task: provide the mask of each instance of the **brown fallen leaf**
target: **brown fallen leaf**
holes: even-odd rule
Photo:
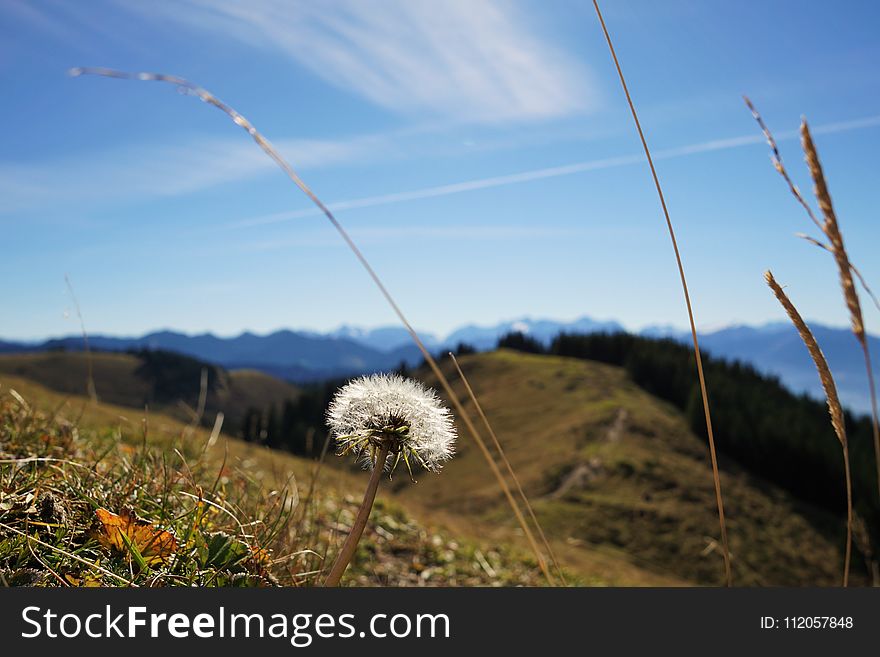
[[[97,533],[97,540],[105,547],[126,555],[132,556],[134,547],[147,565],[166,561],[177,550],[177,541],[170,532],[160,529],[148,521],[137,518],[133,511],[124,508],[118,515],[100,507],[95,513],[102,529]]]

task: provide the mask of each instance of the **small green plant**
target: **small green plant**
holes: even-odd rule
[[[41,413],[12,389],[0,398],[0,585],[83,586],[266,586],[307,583],[313,553],[301,549],[302,540],[286,532],[296,499],[287,488],[269,489],[206,449],[201,439],[169,444],[153,439],[146,424],[140,436],[117,429],[83,432],[66,420]]]

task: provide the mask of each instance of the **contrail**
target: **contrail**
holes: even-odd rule
[[[333,211],[340,211],[385,205],[450,195],[588,172],[638,164],[645,161],[644,154],[631,154],[515,173],[405,191],[338,201],[326,204]],[[762,134],[751,135],[707,141],[657,151],[653,154],[655,160],[673,159],[703,153],[725,150],[762,143],[764,139]],[[242,228],[277,223],[320,214],[318,210],[310,208],[296,211],[288,211],[241,220],[227,224],[226,228]],[[813,134],[832,134],[880,126],[880,114],[859,119],[819,125],[812,129]],[[778,134],[778,141],[795,139],[799,136],[796,129]]]

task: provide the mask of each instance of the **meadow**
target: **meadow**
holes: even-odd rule
[[[89,351],[0,356],[0,581],[7,585],[68,586],[209,586],[432,585],[436,586],[631,585],[823,586],[880,584],[876,557],[880,452],[876,397],[859,287],[874,298],[848,254],[808,123],[801,126],[802,144],[818,204],[818,214],[793,183],[771,133],[752,104],[746,101],[769,143],[775,168],[822,238],[809,238],[834,258],[853,333],[865,356],[874,416],[869,420],[844,412],[821,348],[785,291],[767,271],[767,283],[802,337],[826,394],[828,411],[732,364],[713,362],[701,352],[682,259],[660,179],[609,31],[593,2],[656,188],[686,304],[693,350],[629,342],[622,336],[560,336],[549,351],[529,342],[527,336],[511,335],[490,353],[432,354],[345,227],[250,120],[197,84],[169,75],[84,67],[71,73],[168,84],[229,116],[322,212],[417,344],[425,363],[406,375],[437,390],[459,433],[457,453],[435,477],[431,460],[410,444],[411,418],[390,417],[384,426],[367,426],[362,436],[326,433],[323,416],[339,381],[304,390],[255,371],[232,371],[165,352],[114,354]],[[348,446],[368,459],[370,477],[332,453]],[[388,477],[403,454],[407,466]]]

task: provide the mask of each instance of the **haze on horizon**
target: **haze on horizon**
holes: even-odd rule
[[[612,319],[633,330],[649,325],[686,326],[684,304],[662,214],[592,8],[573,0],[548,5],[531,1],[418,3],[384,0],[382,12],[348,0],[315,4],[256,0],[243,10],[230,0],[138,3],[116,0],[76,3],[13,0],[0,6],[0,125],[0,224],[3,230],[0,339],[33,339],[78,333],[79,323],[64,277],[69,274],[90,334],[139,335],[161,327],[225,336],[285,328],[327,331],[344,324],[367,327],[396,325],[395,317],[336,234],[264,155],[222,115],[161,85],[66,76],[71,66],[90,65],[173,73],[195,80],[238,109],[265,133],[337,213],[416,327],[442,335],[462,325],[523,317]],[[770,266],[805,316],[833,327],[847,323],[833,259],[792,235],[812,228],[768,161],[768,150],[739,96],[749,94],[779,138],[789,170],[806,193],[811,187],[794,135],[802,113],[813,127],[851,257],[869,281],[880,287],[874,193],[880,144],[880,49],[880,6],[867,2],[773,4],[634,0],[605,4],[604,10],[658,164],[683,255],[699,326],[757,324],[784,319],[761,275]],[[871,331],[879,316],[870,308],[865,319]]]
[[[391,329],[405,333],[405,329],[400,323],[393,323],[370,326],[343,324],[326,329],[318,329],[306,326],[280,326],[263,330],[254,330],[247,327],[228,333],[223,333],[209,329],[194,331],[181,330],[173,326],[159,326],[133,333],[111,333],[91,330],[86,324],[86,332],[89,337],[128,338],[139,338],[149,335],[166,332],[181,334],[192,337],[210,335],[223,339],[231,339],[247,334],[263,337],[279,332],[288,331],[296,333],[333,336],[343,336],[356,333],[369,333],[373,331]],[[515,317],[503,318],[493,322],[466,322],[447,331],[440,332],[420,327],[415,327],[419,335],[432,337],[443,343],[460,329],[475,328],[488,330],[498,326],[510,324],[510,330],[529,333],[528,321],[548,322],[562,325],[569,324],[585,319],[604,324],[617,324],[624,330],[636,334],[642,333],[658,335],[689,335],[689,327],[670,324],[647,324],[640,326],[627,326],[612,318],[599,318],[587,316],[564,318],[536,317],[525,315]],[[27,344],[36,344],[55,339],[79,339],[83,332],[74,310],[67,309],[64,316],[68,321],[68,332],[26,337],[10,337],[0,335],[0,341]],[[739,323],[697,327],[702,335],[745,325],[754,328],[772,328],[777,325],[790,326],[788,322],[781,321],[750,325]]]

